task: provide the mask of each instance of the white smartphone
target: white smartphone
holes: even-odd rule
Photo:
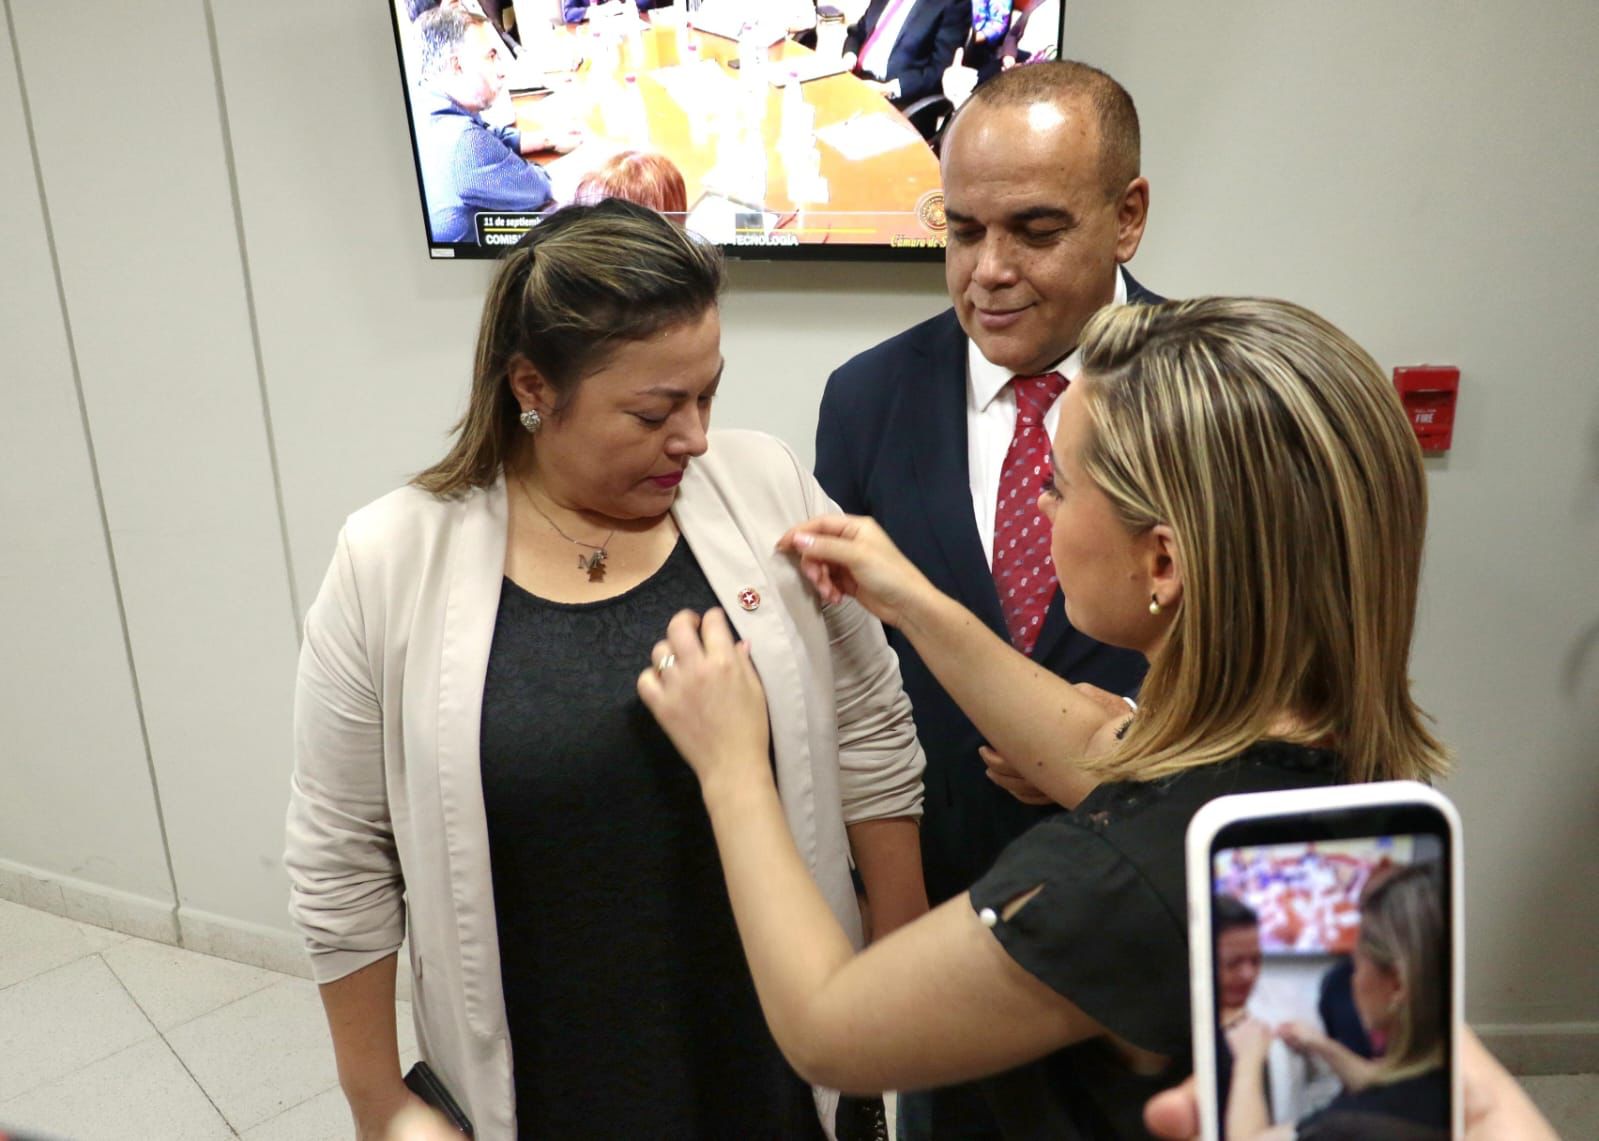
[[[1463,1021],[1462,859],[1458,813],[1442,794],[1417,782],[1390,782],[1221,797],[1195,814],[1186,837],[1194,1066],[1205,1141],[1249,1141],[1276,1138],[1440,1141],[1463,1136],[1457,1042]]]

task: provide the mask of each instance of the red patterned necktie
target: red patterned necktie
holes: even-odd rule
[[[1031,654],[1057,581],[1050,554],[1050,525],[1037,509],[1037,500],[1050,472],[1050,442],[1044,426],[1044,415],[1068,384],[1058,372],[1037,376],[1016,376],[1011,382],[1018,412],[1013,437],[1004,461],[997,498],[992,569],[1011,642],[1022,653]]]

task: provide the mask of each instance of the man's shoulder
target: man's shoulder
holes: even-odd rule
[[[417,88],[413,93],[416,122],[425,129],[434,130],[447,129],[458,130],[474,121],[474,116],[440,93],[426,88]]]
[[[850,358],[834,372],[834,379],[872,378],[883,384],[896,376],[899,366],[913,360],[925,360],[937,365],[964,367],[965,338],[953,310],[946,310]]]
[[[1156,304],[1163,303],[1167,298],[1152,291],[1137,280],[1124,266],[1120,269],[1125,282],[1127,293],[1127,301],[1132,304]]]

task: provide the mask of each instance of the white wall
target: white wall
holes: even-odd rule
[[[167,868],[93,462],[87,443],[70,341],[56,285],[25,116],[17,92],[15,59],[8,33],[0,47],[0,270],[0,393],[0,640],[0,859],[98,885],[170,908],[172,887]]]
[[[1599,857],[1599,606],[1584,580],[1599,555],[1599,392],[1589,307],[1599,261],[1599,153],[1588,138],[1599,111],[1599,7],[1588,5],[1241,1],[1195,4],[1075,0],[1068,6],[1067,50],[1117,74],[1140,103],[1153,219],[1136,269],[1153,288],[1173,294],[1248,292],[1289,296],[1327,314],[1387,364],[1458,363],[1463,375],[1456,443],[1448,457],[1430,461],[1431,520],[1414,672],[1422,700],[1459,754],[1458,774],[1445,789],[1461,806],[1468,834],[1468,995],[1473,1018],[1493,1023],[1599,1020],[1599,898],[1590,881]]]
[[[385,0],[329,5],[307,0],[188,0],[160,6],[6,0],[31,114],[22,115],[10,51],[0,54],[0,369],[7,398],[0,429],[4,547],[0,547],[0,865],[86,881],[171,907],[174,883],[186,934],[219,923],[286,931],[279,853],[296,619],[316,589],[342,516],[435,458],[463,395],[485,266],[428,261]],[[1466,377],[1455,452],[1431,464],[1434,510],[1416,674],[1423,697],[1460,751],[1460,775],[1448,786],[1468,818],[1472,1016],[1499,1023],[1599,1022],[1598,908],[1579,871],[1598,867],[1599,610],[1583,574],[1599,557],[1599,406],[1579,306],[1599,259],[1598,157],[1587,139],[1599,102],[1588,59],[1599,46],[1599,11],[1588,5],[1218,1],[1072,0],[1068,49],[1126,80],[1143,113],[1154,217],[1136,272],[1168,295],[1223,291],[1286,294],[1327,312],[1389,364],[1450,360]],[[847,355],[941,307],[938,267],[740,265],[725,310],[727,374],[719,421],[769,429],[809,454],[821,381]]]

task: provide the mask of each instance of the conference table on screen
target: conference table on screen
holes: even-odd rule
[[[552,175],[559,199],[582,175],[621,150],[655,151],[672,158],[683,174],[690,210],[703,193],[764,207],[774,235],[794,234],[803,243],[888,243],[898,239],[924,240],[940,235],[917,219],[922,199],[941,187],[937,159],[899,110],[858,76],[845,72],[810,80],[798,85],[813,120],[795,136],[792,96],[764,78],[753,84],[728,65],[738,60],[735,41],[688,27],[638,25],[629,34],[602,39],[578,24],[563,33],[575,37],[587,58],[578,71],[549,79],[551,92],[512,94],[518,127],[525,133],[546,134],[575,126],[584,141],[570,155],[537,157]],[[756,147],[763,157],[764,179],[752,195],[725,186],[730,136]],[[770,47],[768,72],[784,77],[818,63],[811,49],[786,39]],[[875,141],[851,148],[846,132],[870,130]],[[849,158],[832,143],[848,148],[876,151]]]

